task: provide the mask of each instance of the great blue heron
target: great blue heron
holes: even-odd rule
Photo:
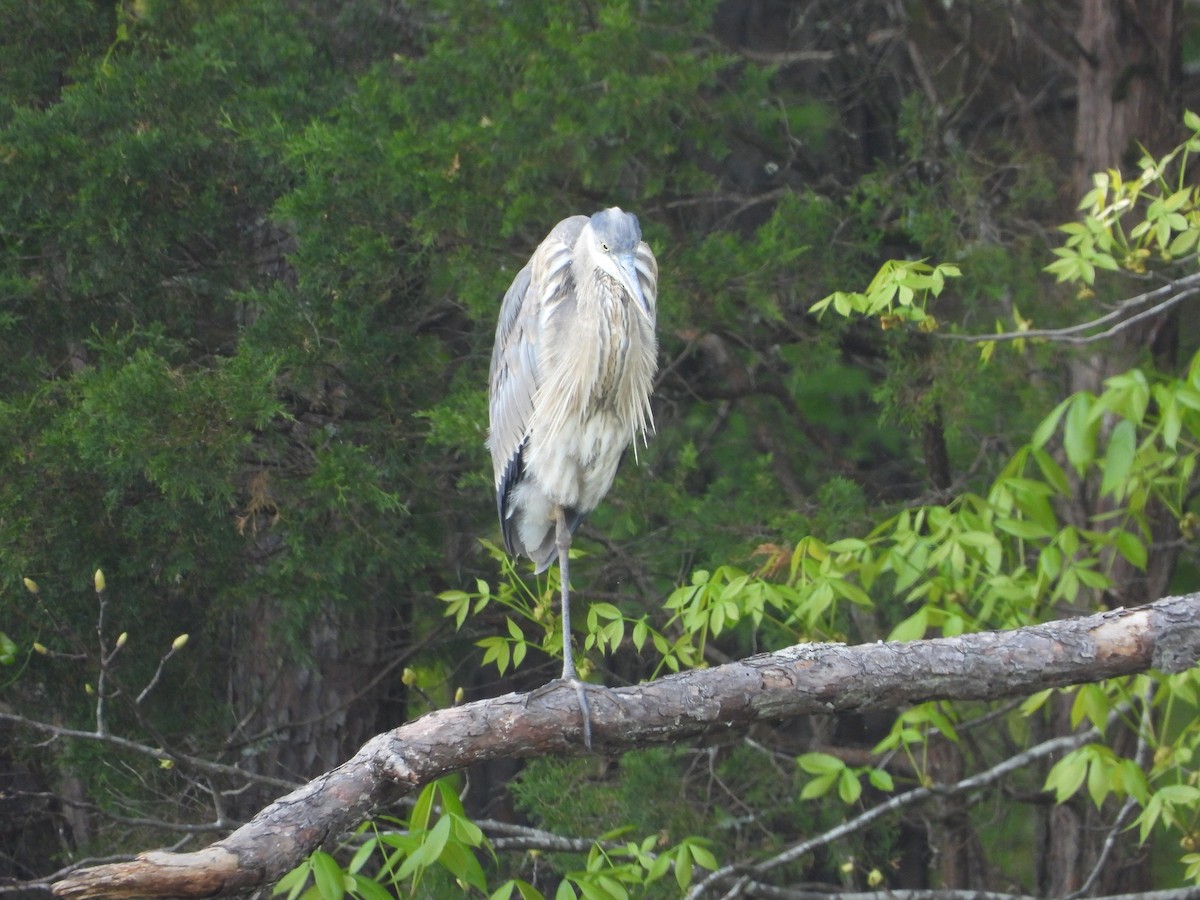
[[[622,454],[637,435],[653,427],[649,398],[657,366],[656,321],[657,261],[642,237],[637,217],[614,207],[589,216],[571,216],[556,225],[515,278],[504,297],[497,328],[489,380],[489,446],[494,467],[498,512],[507,551],[531,557],[541,573],[557,558],[560,569],[563,641],[563,679],[575,682],[583,710],[584,740],[590,745],[590,725],[585,696],[577,678],[571,643],[568,554],[573,533],[609,490]]]

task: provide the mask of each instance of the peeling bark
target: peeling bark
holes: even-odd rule
[[[1200,656],[1200,593],[1161,600],[1147,606],[1018,629],[904,643],[799,645],[706,670],[691,671],[635,687],[588,690],[595,752],[617,754],[645,746],[744,728],[752,723],[814,713],[842,713],[894,708],[934,699],[994,699],[1157,669],[1172,673],[1192,667]],[[575,688],[555,681],[533,692],[507,695],[434,712],[370,740],[348,761],[267,807],[246,825],[202,851],[179,854],[150,851],[131,861],[77,871],[53,886],[54,893],[63,898],[208,897],[244,891],[274,882],[318,847],[346,832],[383,805],[444,774],[490,759],[584,754]]]

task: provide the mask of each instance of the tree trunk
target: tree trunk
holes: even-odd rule
[[[1083,0],[1076,37],[1080,55],[1077,84],[1078,102],[1075,135],[1076,165],[1072,203],[1092,187],[1091,173],[1108,169],[1135,170],[1144,148],[1157,154],[1174,146],[1179,117],[1181,3],[1177,0]],[[1046,896],[1063,896],[1079,888],[1090,872],[1109,833],[1113,810],[1097,810],[1088,802],[1046,808],[1039,831],[1046,836],[1037,870],[1042,874],[1041,892]],[[1149,320],[1114,337],[1095,352],[1075,358],[1070,369],[1071,391],[1101,391],[1106,378],[1148,361],[1165,370],[1175,367],[1176,319],[1170,314]],[[1157,596],[1167,591],[1178,553],[1164,546],[1176,525],[1161,506],[1147,510],[1153,534],[1148,566],[1142,572],[1115,554],[1109,562],[1113,586],[1096,598],[1096,605],[1114,608],[1137,603],[1137,596]],[[1148,855],[1137,851],[1136,834],[1125,832],[1114,849],[1116,863],[1107,865],[1094,890],[1101,894],[1150,888]],[[1080,526],[1093,521],[1108,505],[1093,483],[1078,482],[1071,517]],[[1070,733],[1070,697],[1057,700],[1052,728],[1059,734]]]

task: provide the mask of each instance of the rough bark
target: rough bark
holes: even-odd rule
[[[1179,0],[1084,0],[1077,38],[1081,53],[1078,70],[1078,106],[1075,139],[1077,158],[1077,190],[1080,194],[1091,187],[1091,173],[1113,167],[1135,166],[1140,155],[1138,144],[1160,153],[1174,144],[1178,123],[1181,65],[1182,7]]]
[[[993,699],[1156,669],[1173,673],[1193,666],[1200,657],[1200,593],[1160,600],[1148,606],[1000,632],[903,643],[801,645],[706,670],[691,671],[637,687],[589,690],[594,752],[617,754],[643,746],[712,734],[797,715],[889,709],[932,699]],[[80,870],[54,885],[54,893],[64,898],[208,897],[239,892],[271,883],[299,863],[310,851],[338,837],[381,806],[441,775],[490,759],[584,754],[575,688],[557,681],[530,693],[516,693],[435,712],[371,739],[348,761],[267,807],[242,828],[202,851],[182,854],[149,852],[127,862]]]
[[[1076,167],[1071,205],[1091,187],[1092,173],[1112,168],[1135,170],[1143,147],[1156,154],[1173,147],[1179,126],[1180,50],[1182,7],[1180,0],[1083,0],[1076,38],[1079,54],[1077,73],[1078,101],[1074,139]],[[1049,896],[1061,896],[1076,890],[1105,841],[1104,820],[1112,812],[1081,804],[1046,811],[1044,855],[1039,868],[1046,875],[1040,886]],[[1071,364],[1071,391],[1099,392],[1108,378],[1152,358],[1155,366],[1168,371],[1176,367],[1177,316],[1172,312],[1151,318],[1105,343],[1102,352],[1077,356]],[[1113,587],[1096,598],[1097,604],[1118,607],[1139,596],[1157,596],[1168,590],[1177,560],[1177,524],[1163,505],[1153,502],[1146,512],[1151,525],[1150,561],[1138,568],[1116,553],[1106,563]],[[1120,844],[1116,855],[1131,864],[1109,866],[1098,890],[1103,893],[1149,887],[1149,869],[1139,855],[1132,831]],[[1078,481],[1069,515],[1073,521],[1086,527],[1112,510],[1091,481]],[[1071,732],[1069,709],[1059,707],[1057,734]]]

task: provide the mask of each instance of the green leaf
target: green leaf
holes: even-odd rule
[[[449,842],[436,861],[457,879],[476,888],[481,892],[486,892],[487,888],[486,876],[476,856],[463,844],[455,842]]]
[[[832,553],[855,553],[869,549],[869,545],[863,540],[854,538],[847,538],[835,541],[827,545],[827,549]]]
[[[395,900],[395,895],[375,880],[366,876],[357,874],[352,877],[353,889],[354,893],[365,900]]]
[[[507,640],[498,636],[491,636],[477,641],[476,645],[486,650],[482,661],[483,665],[494,662],[500,674],[504,674],[510,663],[510,646]]]
[[[1070,491],[1070,484],[1065,472],[1055,459],[1043,449],[1036,447],[1033,450],[1032,455],[1047,484],[1057,493],[1061,495],[1068,495]]]
[[[510,879],[490,895],[489,900],[510,900],[514,889],[519,892],[522,900],[544,900],[544,895],[532,885],[520,879]]]
[[[664,876],[671,867],[673,861],[671,855],[664,853],[660,853],[653,861],[647,871],[647,875],[646,879],[648,883],[655,881]]]
[[[327,853],[318,850],[313,852],[310,858],[315,883],[322,900],[341,900],[345,892],[345,877],[343,871],[334,858]]]
[[[1134,424],[1128,420],[1121,420],[1111,433],[1103,465],[1104,472],[1101,488],[1101,495],[1115,495],[1118,499],[1123,496],[1126,483],[1133,466],[1136,448],[1136,433]]]
[[[1069,461],[1078,473],[1082,474],[1084,468],[1095,459],[1096,432],[1099,424],[1091,419],[1092,401],[1089,395],[1080,392],[1073,398],[1068,409],[1063,431],[1063,444]]]
[[[409,827],[414,831],[423,831],[428,829],[431,818],[435,794],[438,789],[439,782],[435,781],[428,784],[422,788],[415,802],[409,820]]]
[[[838,789],[839,796],[842,801],[848,805],[857,802],[861,795],[862,791],[861,783],[853,770],[846,768],[841,773],[839,778]]]
[[[356,851],[347,867],[347,872],[352,873],[356,873],[361,870],[366,861],[375,851],[378,845],[378,839],[373,837],[363,842]]]
[[[675,860],[674,873],[676,881],[681,890],[686,890],[690,884],[693,876],[691,860],[691,855],[687,851],[686,845],[681,845],[675,854]]]
[[[1075,794],[1083,784],[1087,774],[1088,762],[1081,748],[1067,754],[1052,767],[1046,778],[1044,790],[1055,792],[1055,801],[1060,804]]]
[[[715,871],[719,866],[718,862],[714,854],[705,847],[695,841],[690,841],[687,846],[695,864],[710,871]]]
[[[1185,806],[1195,804],[1200,801],[1200,789],[1193,785],[1181,784],[1168,785],[1159,789],[1156,793],[1166,803],[1170,805],[1180,805]]]
[[[927,714],[930,724],[937,728],[943,736],[955,743],[959,742],[959,737],[951,719],[935,705],[932,704],[927,707]]]
[[[1148,561],[1148,551],[1146,546],[1139,536],[1131,531],[1121,529],[1113,533],[1115,546],[1118,551],[1129,563],[1142,570],[1146,568]]]
[[[407,857],[396,873],[397,880],[404,880],[435,863],[441,855],[451,835],[451,821],[449,817],[443,816],[422,838],[420,845]]]
[[[819,752],[810,752],[797,757],[797,762],[801,769],[810,774],[817,775],[822,775],[839,772],[845,768],[845,762],[830,754]]]
[[[922,606],[917,612],[897,624],[887,638],[888,642],[907,642],[924,638],[928,625],[928,607]]]
[[[1185,255],[1191,252],[1200,240],[1200,228],[1191,228],[1175,236],[1168,246],[1166,251],[1173,257],[1177,257]]]
[[[1087,779],[1087,788],[1089,795],[1097,809],[1101,808],[1104,800],[1113,789],[1110,769],[1099,754],[1094,754],[1090,762]]]
[[[288,900],[295,900],[303,890],[308,881],[312,868],[310,860],[304,862],[291,870],[278,881],[271,892],[275,895],[288,893]]]
[[[1071,404],[1072,399],[1068,398],[1057,405],[1048,416],[1044,418],[1035,430],[1031,442],[1032,446],[1039,449],[1045,446],[1055,432],[1064,413]]]
[[[636,622],[632,630],[631,638],[634,646],[637,651],[641,652],[645,643],[648,633],[649,628],[646,620],[644,617]]]
[[[615,605],[605,602],[598,602],[591,605],[588,611],[598,619],[619,620],[622,618],[621,612]]]
[[[1042,549],[1038,557],[1037,571],[1049,579],[1057,578],[1062,569],[1063,555],[1058,549],[1051,545]]]
[[[1025,540],[1041,539],[1050,537],[1053,533],[1049,528],[1042,524],[1025,519],[1021,519],[1006,517],[997,517],[994,521],[996,528],[1004,532]]]
[[[871,767],[868,771],[868,779],[872,786],[881,791],[888,792],[892,792],[895,788],[894,781],[890,773],[885,770]]]
[[[442,814],[454,817],[466,821],[466,813],[454,784],[450,778],[440,778],[435,783]]]
[[[1072,726],[1076,728],[1085,717],[1099,729],[1104,729],[1111,706],[1110,701],[1101,686],[1093,684],[1085,684],[1078,687],[1075,699],[1072,705],[1071,716]]]
[[[857,585],[842,579],[834,579],[829,582],[835,593],[854,604],[870,608],[874,606],[873,602],[867,593]]]
[[[1183,423],[1181,406],[1172,393],[1161,414],[1161,425],[1163,432],[1163,443],[1168,449],[1175,450]]]
[[[17,644],[5,633],[0,631],[0,664],[9,665],[13,664],[17,659]]]
[[[817,799],[827,794],[839,777],[839,772],[832,772],[813,779],[806,783],[802,789],[800,795],[800,799],[804,800]]]

